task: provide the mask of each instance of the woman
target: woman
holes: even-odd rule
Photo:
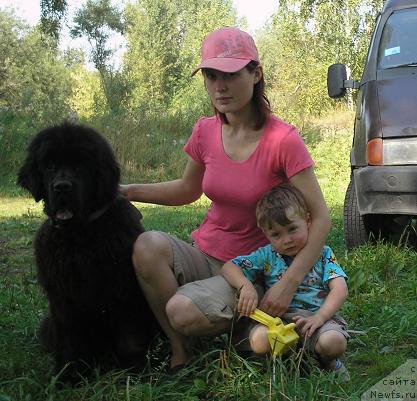
[[[264,80],[256,46],[251,36],[241,30],[227,27],[212,32],[202,41],[201,62],[192,74],[202,70],[205,87],[215,110],[215,117],[199,119],[184,150],[189,157],[181,179],[161,183],[121,185],[120,191],[131,200],[164,205],[184,205],[197,200],[203,192],[213,201],[200,227],[192,233],[194,243],[191,245],[162,232],[146,232],[137,239],[133,251],[133,260],[138,280],[153,311],[171,344],[171,373],[181,369],[190,357],[187,348],[187,336],[214,335],[225,331],[230,327],[235,301],[235,293],[219,274],[224,262],[240,254],[247,254],[268,242],[256,224],[255,212],[256,202],[268,190],[278,184],[289,181],[303,193],[311,213],[311,228],[308,242],[295,258],[285,277],[267,291],[261,301],[260,306],[267,313],[277,316],[285,312],[297,287],[320,253],[330,228],[329,214],[313,169],[313,162],[301,138],[294,128],[271,114],[268,101],[264,94]]]

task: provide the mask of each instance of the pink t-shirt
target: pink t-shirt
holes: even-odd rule
[[[202,184],[205,195],[212,201],[204,220],[198,229],[193,232],[192,236],[198,246],[203,252],[220,260],[226,261],[242,254],[248,254],[259,247],[267,244],[267,239],[257,226],[255,212],[257,202],[263,194],[274,186],[287,181],[301,171],[313,165],[313,161],[301,137],[294,127],[271,115],[254,152],[245,161],[233,161],[224,151],[221,134],[221,122],[218,117],[200,118],[194,127],[192,134],[183,150],[192,158],[206,167]]]

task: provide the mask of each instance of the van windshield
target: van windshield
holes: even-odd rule
[[[417,66],[417,8],[410,8],[394,12],[388,19],[384,27],[378,53],[378,69],[386,69],[410,65]]]

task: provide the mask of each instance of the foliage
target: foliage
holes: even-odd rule
[[[71,82],[64,65],[57,55],[53,43],[48,42],[48,38],[44,37],[37,28],[28,28],[12,14],[0,10],[0,49],[2,56],[0,60],[0,109],[20,112],[44,123],[49,123],[67,114],[69,110],[67,100],[71,93]]]
[[[131,110],[139,110],[166,109],[173,105],[174,111],[191,109],[195,112],[200,112],[207,109],[205,97],[202,92],[202,88],[196,89],[197,84],[190,77],[192,71],[199,62],[199,50],[202,39],[208,32],[223,25],[236,25],[236,14],[232,8],[230,0],[142,0],[126,7],[127,33],[127,51],[124,59],[125,71],[132,86]]]
[[[258,40],[261,60],[264,66],[265,77],[268,87],[267,92],[274,109],[282,118],[299,126],[303,126],[303,121],[313,115],[325,112],[329,107],[330,102],[324,92],[327,89],[323,85],[323,64],[316,59],[316,55],[311,46],[314,39],[312,32],[305,26],[298,12],[289,10],[284,14],[277,14],[270,27],[266,29]]]
[[[317,32],[317,44],[323,44],[319,48],[321,53],[324,57],[326,62],[340,62],[346,64],[351,71],[352,76],[359,78],[362,72],[364,60],[367,52],[371,35],[374,25],[374,19],[378,11],[382,8],[383,2],[379,1],[339,0],[334,0],[327,2],[318,2],[315,11],[315,24]],[[332,19],[328,18],[333,15]]]
[[[100,75],[102,88],[107,102],[107,108],[110,113],[119,113],[123,106],[123,102],[127,95],[127,85],[125,77],[119,71],[113,71],[113,69],[109,64],[109,60],[114,51],[108,48],[108,40],[111,32],[116,32],[122,34],[124,30],[123,13],[117,8],[111,5],[110,0],[88,0],[81,8],[76,11],[74,19],[74,24],[71,30],[71,36],[74,38],[86,36],[91,46],[91,59]]]
[[[29,29],[12,15],[0,12],[0,48],[5,56],[0,62],[0,104],[19,112],[29,113],[39,121],[46,123],[54,120],[54,116],[67,116],[71,105],[82,118],[114,115],[153,116],[163,109],[169,116],[188,115],[191,120],[211,112],[210,101],[206,95],[200,74],[194,77],[189,76],[199,61],[199,50],[202,39],[209,32],[224,25],[245,27],[245,22],[238,19],[231,0],[139,0],[127,3],[123,11],[119,9],[109,0],[88,0],[75,14],[71,30],[73,37],[85,37],[91,44],[91,59],[99,74],[100,82],[97,86],[97,76],[86,69],[84,62],[68,65],[68,53],[62,54],[58,49],[56,40],[41,34],[38,29]],[[281,0],[279,8],[269,24],[256,35],[267,84],[267,92],[275,112],[285,119],[301,127],[310,117],[321,115],[346,103],[352,109],[355,94],[350,93],[346,99],[331,102],[326,93],[326,75],[328,66],[335,62],[344,62],[350,69],[353,77],[359,78],[374,23],[373,19],[382,4],[382,0],[332,0],[327,2],[308,0]],[[41,0],[42,12],[50,16],[55,28],[59,29],[65,19],[66,2],[62,0]],[[111,61],[112,51],[109,39],[116,32],[126,39],[126,50],[120,68],[113,68]]]
[[[67,100],[71,109],[77,116],[81,120],[86,120],[94,118],[96,116],[103,115],[107,105],[105,96],[102,89],[100,75],[94,71],[88,71],[82,66],[76,66],[71,73],[73,85],[73,89],[71,97]]]
[[[164,180],[168,177],[180,177],[186,161],[186,155],[181,150],[191,132],[194,121],[190,120],[188,116],[180,115],[171,116],[162,111],[158,113],[153,114],[145,113],[138,116],[125,115],[105,117],[90,121],[91,125],[108,137],[114,148],[123,172],[123,182],[141,181],[149,181],[153,182]]]
[[[24,156],[24,151],[30,138],[39,127],[34,122],[28,115],[17,115],[7,111],[0,113],[0,185],[9,188],[10,193],[16,193],[16,189],[15,185],[16,179],[16,173],[19,166],[20,166]]]
[[[40,0],[41,16],[40,20],[41,24],[41,28],[44,33],[50,36],[56,40],[59,40],[60,31],[62,27],[62,20],[65,17],[67,9],[67,0]]]
[[[74,38],[85,36],[88,40],[92,48],[92,60],[98,71],[107,70],[107,63],[112,51],[106,48],[107,41],[109,37],[109,31],[113,31],[123,33],[124,27],[122,19],[122,13],[115,7],[110,5],[110,0],[88,0],[83,6],[75,12],[74,21],[74,25],[71,31],[71,36]]]
[[[303,120],[326,113],[339,103],[346,103],[353,110],[353,101],[351,92],[345,99],[334,102],[328,98],[326,88],[327,69],[329,65],[338,62],[346,64],[353,77],[360,78],[374,23],[373,19],[383,2],[378,1],[335,0],[327,1],[294,1],[288,0],[282,2],[272,21],[257,37],[269,89],[268,93],[276,111],[286,119],[302,126]]]

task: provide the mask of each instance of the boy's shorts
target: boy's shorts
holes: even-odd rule
[[[305,351],[314,352],[317,341],[320,335],[331,330],[341,333],[346,339],[351,338],[347,331],[347,323],[341,316],[335,315],[314,332],[310,338],[306,336],[302,337],[299,332],[300,338],[298,345],[300,347],[304,347]],[[243,351],[250,351],[251,349],[249,341],[250,332],[260,323],[246,317],[242,319],[245,323],[239,325],[239,330],[234,335],[234,342],[236,349]],[[284,324],[295,323],[292,319],[295,316],[300,316],[307,317],[312,315],[315,313],[302,309],[290,308],[281,318]]]
[[[335,331],[340,333],[347,339],[351,338],[347,331],[347,324],[345,320],[340,316],[336,314],[332,318],[328,320],[319,328],[315,331],[311,337],[303,336],[305,337],[301,338],[300,345],[304,346],[306,350],[314,352],[315,347],[319,336],[325,332],[330,331]],[[306,317],[310,316],[314,314],[313,312],[301,309],[289,308],[282,318],[285,324],[295,322],[291,319],[295,316],[299,316]]]

